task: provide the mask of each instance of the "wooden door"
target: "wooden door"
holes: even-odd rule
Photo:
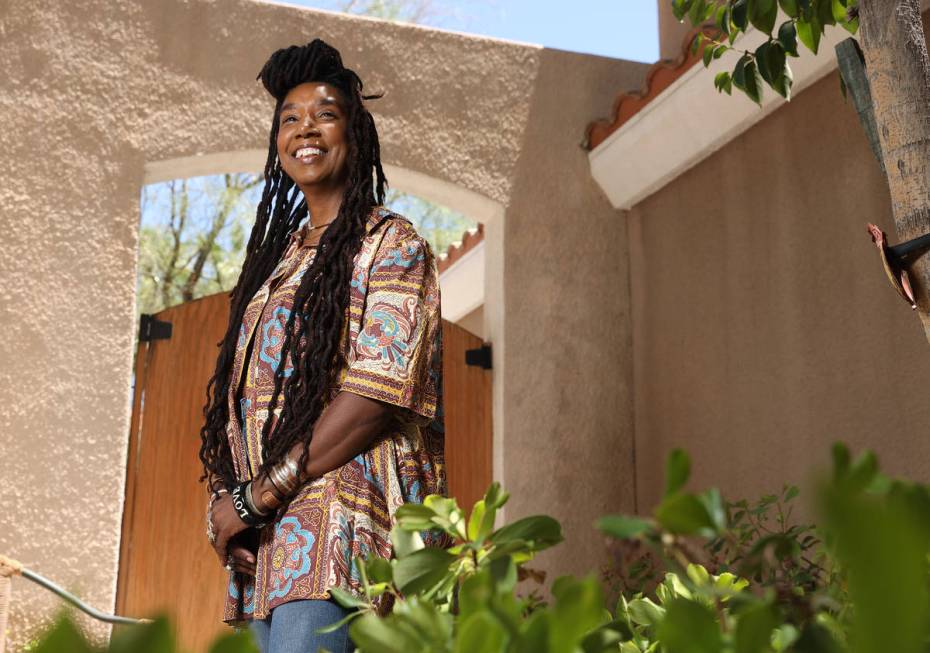
[[[227,576],[205,538],[205,492],[198,480],[202,472],[198,455],[206,384],[214,369],[217,345],[224,333],[229,299],[222,293],[165,310],[153,317],[172,324],[172,337],[138,344],[117,594],[117,613],[132,616],[150,616],[164,612],[173,619],[182,648],[192,651],[205,651],[209,642],[226,627],[220,622]],[[489,370],[465,365],[465,350],[481,347],[481,340],[459,326],[443,321],[443,358],[446,453],[450,491],[467,510],[482,495],[491,478],[491,391]]]
[[[217,345],[224,335],[228,311],[228,297],[220,293],[162,311],[154,318],[172,323],[171,339],[140,342],[137,352],[134,399],[131,427],[117,592],[117,613],[134,616],[170,615],[183,648],[194,652],[207,651],[209,642],[227,627],[221,622],[227,575],[205,537],[205,489],[198,480],[203,471],[199,458],[201,424],[206,385],[215,368]]]

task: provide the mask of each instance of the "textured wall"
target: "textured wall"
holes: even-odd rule
[[[843,439],[856,449],[875,448],[886,470],[926,480],[930,443],[925,436],[930,410],[919,389],[930,374],[930,353],[916,318],[889,286],[864,225],[873,221],[893,233],[887,186],[850,104],[844,104],[833,73],[639,205],[630,213],[636,395],[636,448],[639,508],[648,511],[661,496],[665,455],[671,447],[684,446],[693,454],[694,487],[719,486],[727,495],[753,498],[780,488],[783,481],[807,482],[810,466],[828,462],[830,442]]]
[[[603,539],[592,526],[595,519],[605,513],[633,509],[632,408],[628,260],[626,226],[590,177],[587,152],[580,147],[580,136],[591,116],[601,115],[616,89],[637,87],[643,67],[631,68],[618,62],[547,50],[543,54],[524,145],[505,222],[505,364],[504,485],[514,495],[507,507],[507,519],[538,513],[552,514],[562,522],[567,543],[540,558],[552,574],[589,573],[604,556]]]
[[[596,376],[602,358],[596,345],[565,333],[566,324],[584,336],[601,333],[595,322],[620,321],[608,329],[612,364],[622,365],[628,356],[623,222],[612,219],[590,178],[579,142],[588,118],[604,114],[617,86],[638,86],[643,67],[451,33],[242,0],[97,0],[39,5],[0,0],[0,123],[0,162],[5,173],[0,195],[5,236],[0,245],[0,379],[0,516],[0,550],[75,590],[101,609],[113,607],[128,425],[139,194],[146,163],[205,154],[266,148],[272,105],[254,78],[272,50],[320,35],[337,46],[373,89],[388,93],[374,105],[386,162],[452,183],[513,208],[513,228],[489,227],[498,238],[489,270],[518,273],[506,293],[516,301],[504,320],[492,318],[491,337],[510,342],[515,362],[495,361],[514,378],[501,377],[497,391],[520,390],[495,404],[505,416],[496,437],[516,455],[511,462],[497,454],[497,469],[521,462],[526,451],[538,471],[506,475],[516,491],[546,499],[514,502],[513,514],[539,509],[570,516],[570,500],[590,498],[571,486],[571,470],[584,475],[579,488],[594,489],[599,501],[625,487],[612,478],[591,481],[581,458],[552,475],[561,455],[603,454],[611,437],[628,437],[629,410],[624,405],[603,419],[594,413],[608,393],[595,383],[574,401],[563,384]],[[54,608],[55,599],[17,581],[11,623],[16,646]],[[585,234],[604,227],[618,246],[584,245]],[[544,405],[560,406],[558,430],[538,421]],[[608,373],[615,390],[625,391],[627,372],[619,368]],[[600,266],[596,275],[574,263],[579,255]],[[616,287],[605,314],[594,315],[594,307]],[[531,377],[540,372],[555,375],[532,389]],[[578,290],[588,276],[598,276],[594,286]]]

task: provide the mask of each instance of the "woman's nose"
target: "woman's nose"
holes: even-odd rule
[[[316,132],[317,128],[316,123],[308,113],[302,120],[300,124],[301,132]]]

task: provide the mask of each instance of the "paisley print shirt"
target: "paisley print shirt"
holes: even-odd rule
[[[408,502],[421,502],[428,494],[445,492],[441,398],[441,327],[438,276],[431,248],[406,219],[379,207],[369,217],[367,233],[355,261],[344,339],[344,365],[330,399],[343,390],[396,405],[395,418],[367,450],[343,466],[303,485],[277,520],[259,531],[256,577],[230,572],[224,618],[228,623],[267,617],[276,606],[291,600],[329,598],[329,588],[338,587],[358,593],[360,580],[354,558],[375,555],[389,558],[393,552],[389,534],[397,507]],[[261,434],[274,386],[274,374],[280,360],[284,331],[298,284],[315,256],[316,247],[303,244],[307,225],[295,232],[278,266],[248,304],[242,322],[228,398],[230,413],[227,434],[240,481],[253,477],[261,463]],[[272,420],[280,414],[280,398]],[[294,371],[289,364],[283,374]]]

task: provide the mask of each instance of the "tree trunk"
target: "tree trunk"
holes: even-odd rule
[[[901,240],[908,240],[930,232],[930,66],[918,0],[860,0],[860,34],[884,164],[888,181],[897,236]],[[930,253],[918,259],[910,269],[919,314],[926,336],[930,342]]]

